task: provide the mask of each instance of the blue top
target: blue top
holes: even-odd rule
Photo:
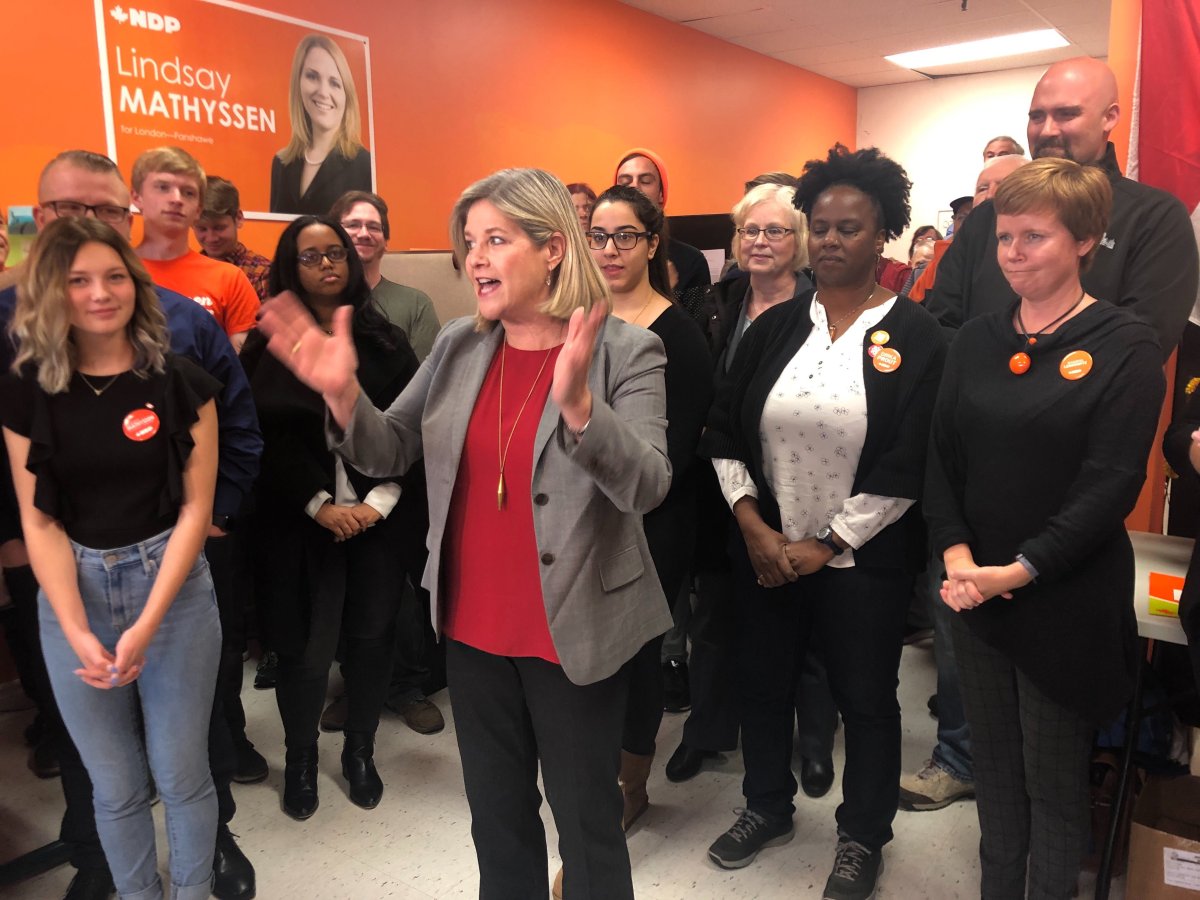
[[[249,384],[236,354],[227,336],[210,314],[193,301],[175,292],[155,286],[167,320],[171,351],[192,360],[222,383],[223,387],[216,397],[219,425],[219,461],[214,503],[214,517],[237,515],[258,474],[263,444]],[[0,328],[6,332],[15,311],[17,289],[10,287],[0,292]],[[11,340],[0,339],[0,371],[8,371],[15,355]],[[19,536],[1,527],[0,540]]]

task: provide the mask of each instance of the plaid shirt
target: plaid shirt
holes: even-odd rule
[[[234,251],[222,260],[243,269],[261,302],[268,298],[268,284],[271,259],[249,250],[244,244],[238,242]]]

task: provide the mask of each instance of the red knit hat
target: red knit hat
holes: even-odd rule
[[[632,157],[641,156],[650,160],[656,166],[660,178],[662,195],[662,207],[665,208],[668,196],[668,173],[664,162],[659,155],[649,149],[641,148],[632,148],[623,155],[617,165],[613,180],[615,185],[617,176],[622,165]]]

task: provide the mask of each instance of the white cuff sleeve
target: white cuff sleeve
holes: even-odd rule
[[[712,462],[723,494],[731,509],[738,500],[745,496],[758,499],[758,493],[745,463],[737,460],[723,459],[713,459]]]
[[[830,522],[830,526],[852,549],[857,550],[885,528],[897,521],[913,506],[915,500],[860,493],[850,497],[843,502],[842,509]]]
[[[394,508],[401,496],[402,488],[398,483],[388,482],[378,485],[370,490],[362,502],[376,510],[383,518],[387,517]]]
[[[319,490],[308,503],[305,508],[305,513],[311,518],[315,518],[316,514],[325,503],[332,501],[333,497],[330,493],[324,490]]]

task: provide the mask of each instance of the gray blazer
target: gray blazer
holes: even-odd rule
[[[670,486],[670,464],[667,457],[664,374],[666,357],[658,336],[609,316],[599,334],[588,381],[594,398],[591,422],[579,441],[565,429],[558,406],[548,397],[536,432],[531,497],[544,603],[553,644],[567,677],[576,684],[589,684],[613,675],[645,642],[671,628],[671,617],[643,534],[642,515],[660,505]],[[366,474],[383,477],[401,474],[424,455],[429,499],[428,560],[422,583],[431,595],[434,627],[440,626],[439,601],[444,532],[468,425],[479,390],[505,332],[499,324],[487,333],[475,333],[472,319],[464,318],[447,323],[416,375],[388,410],[380,412],[361,394],[345,434],[331,428],[329,446]]]

